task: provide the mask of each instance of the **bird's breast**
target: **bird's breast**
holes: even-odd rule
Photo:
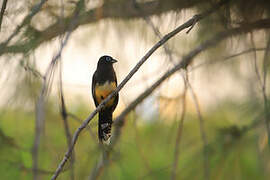
[[[104,99],[112,92],[116,89],[116,82],[112,82],[106,81],[106,82],[102,84],[98,83],[96,84],[95,91],[96,97],[99,104],[103,99]],[[114,99],[113,97],[106,105],[107,106],[109,106],[113,105]]]

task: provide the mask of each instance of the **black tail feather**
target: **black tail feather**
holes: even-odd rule
[[[100,142],[107,144],[111,143],[110,142],[111,133],[112,119],[112,113],[111,111],[101,110],[99,113],[98,130],[98,135]]]

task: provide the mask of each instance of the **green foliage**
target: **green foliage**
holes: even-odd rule
[[[265,135],[260,127],[252,125],[254,118],[248,114],[242,114],[235,110],[236,105],[231,103],[226,103],[204,115],[205,125],[207,135],[209,143],[208,147],[210,178],[215,179],[266,179],[269,175],[266,164],[262,158],[269,157],[267,145],[262,148],[259,147],[259,139]],[[111,160],[109,166],[104,171],[101,179],[167,179],[171,177],[172,165],[174,159],[175,143],[177,127],[179,122],[165,123],[165,120],[159,120],[149,123],[142,123],[140,119],[135,119],[130,116],[122,131],[120,142],[115,148],[111,156]],[[16,109],[14,110],[7,110],[1,114],[0,130],[0,168],[1,178],[8,179],[32,179],[32,157],[31,152],[34,136],[34,114],[25,110]],[[204,160],[202,143],[200,134],[199,121],[195,113],[188,113],[185,120],[180,146],[179,165],[177,171],[177,179],[203,179]],[[39,169],[44,171],[41,175],[42,179],[48,179],[62,158],[67,148],[65,134],[62,120],[58,112],[51,105],[46,108],[46,126],[45,126],[39,154]],[[98,160],[101,153],[97,145],[97,138],[90,136],[88,130],[84,130],[80,136],[75,148],[76,159],[75,166],[75,173],[76,179],[86,179],[89,175],[93,167]],[[72,109],[75,114],[83,114],[86,116],[89,112],[81,105]],[[65,171],[60,175],[59,179],[69,179],[69,173],[70,161],[65,167]],[[73,133],[79,125],[78,121],[68,118]],[[96,125],[91,128],[96,136]],[[96,119],[90,123],[95,124]]]

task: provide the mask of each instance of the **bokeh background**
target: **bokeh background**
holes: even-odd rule
[[[1,0],[0,31],[0,179],[50,179],[67,150],[74,132],[90,114],[95,109],[91,93],[91,82],[99,57],[105,54],[110,55],[119,61],[114,65],[119,84],[145,54],[165,35],[198,14],[211,11],[190,30],[183,30],[158,49],[141,67],[120,92],[120,101],[114,114],[115,118],[131,103],[165,73],[181,61],[183,57],[206,41],[216,36],[217,32],[222,32],[264,19],[269,20],[270,4],[267,0],[220,0],[68,0]],[[265,28],[245,32],[235,36],[230,36],[213,47],[205,50],[195,57],[186,69],[181,69],[165,81],[128,114],[116,145],[111,151],[110,157],[99,175],[94,178],[105,179],[242,179],[269,179],[270,167],[268,133],[270,108],[269,101],[269,66],[270,62],[269,51],[270,45],[269,24],[264,24]],[[93,172],[102,155],[97,136],[97,117],[95,117],[81,133],[75,146],[73,157],[68,161],[58,179],[91,179]]]

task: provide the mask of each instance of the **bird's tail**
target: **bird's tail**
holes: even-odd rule
[[[111,132],[112,120],[112,113],[110,111],[102,110],[99,113],[98,131],[98,133],[99,139],[101,143],[109,145],[110,143]]]

